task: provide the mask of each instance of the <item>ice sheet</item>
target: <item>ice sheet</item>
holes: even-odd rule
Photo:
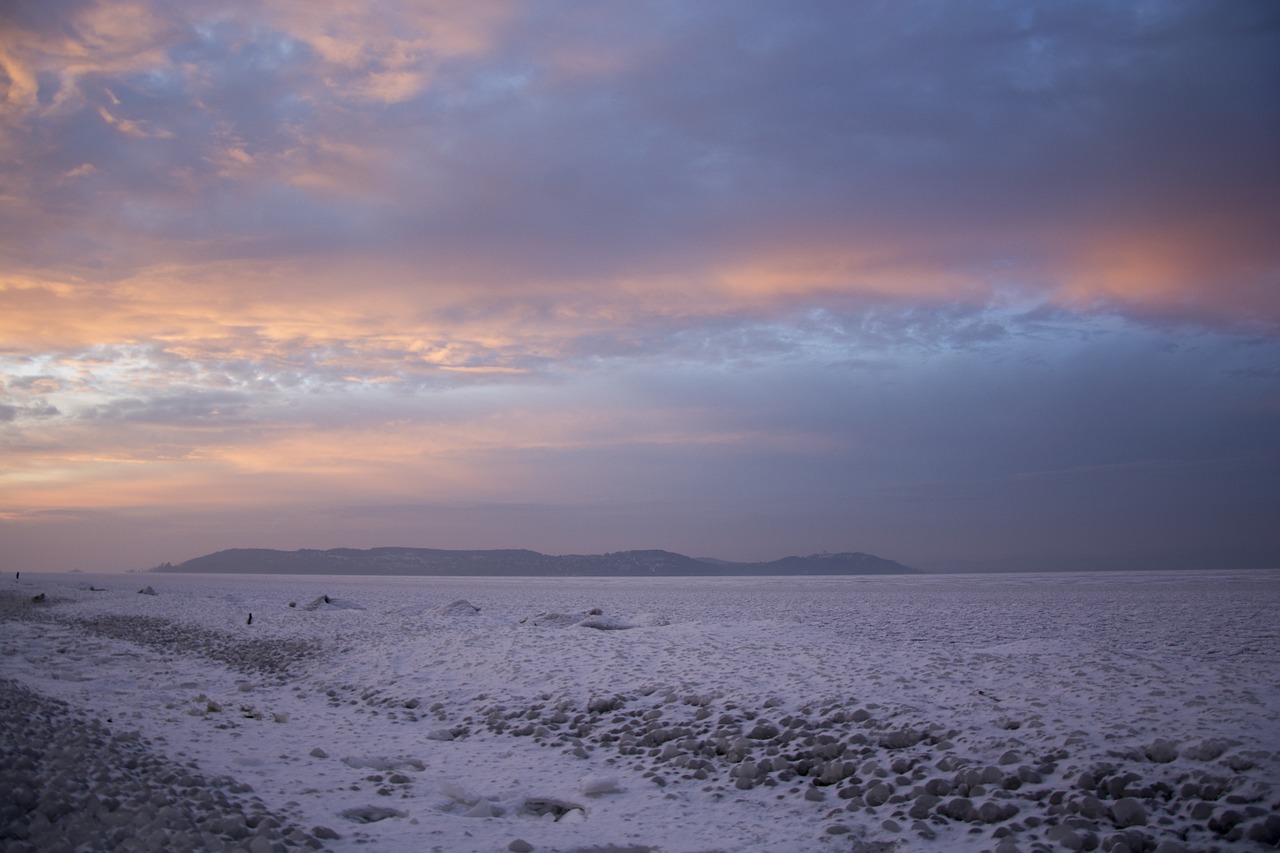
[[[1032,844],[1114,843],[1125,831],[1192,849],[1269,849],[1261,839],[1280,799],[1280,574],[1272,572],[920,576],[894,578],[540,579],[135,575],[44,575],[15,584],[10,597],[49,596],[36,618],[0,622],[0,674],[145,736],[158,751],[249,784],[263,801],[305,825],[335,829],[331,849],[493,851],[524,840],[533,850],[648,849],[658,851],[901,850],[1030,850]]]

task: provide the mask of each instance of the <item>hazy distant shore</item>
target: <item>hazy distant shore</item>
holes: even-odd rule
[[[228,549],[176,564],[165,563],[151,570],[160,573],[234,573],[344,575],[566,577],[733,577],[756,576],[917,574],[918,570],[888,559],[864,553],[828,553],[789,557],[767,562],[745,563],[687,556],[663,550],[638,550],[589,555],[548,555],[526,549],[457,550],[387,547],[380,548],[279,551],[271,549]]]

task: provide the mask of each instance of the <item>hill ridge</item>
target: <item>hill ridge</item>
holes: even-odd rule
[[[694,557],[660,549],[645,549],[589,554],[548,555],[528,549],[446,549],[383,546],[365,549],[344,548],[283,550],[251,548],[226,549],[176,564],[165,563],[152,568],[151,572],[202,573],[313,574],[435,576],[692,577],[734,576],[916,574],[920,571],[889,559],[861,552],[817,553],[806,556],[791,556],[767,562],[736,562]]]

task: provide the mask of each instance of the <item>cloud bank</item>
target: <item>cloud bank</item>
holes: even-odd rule
[[[10,553],[30,567],[135,567],[237,545],[529,546],[552,552],[660,547],[738,559],[768,559],[803,549],[868,550],[929,568],[1278,563],[1280,543],[1269,524],[1280,508],[1280,249],[1280,11],[1266,2],[1133,4],[728,2],[473,3],[129,2],[17,2],[0,9],[0,527]]]

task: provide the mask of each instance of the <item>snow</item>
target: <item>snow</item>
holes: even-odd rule
[[[158,753],[251,786],[257,797],[307,830],[321,825],[328,850],[572,851],[614,848],[657,851],[976,850],[1115,845],[1127,831],[1129,848],[1268,849],[1267,827],[1280,825],[1280,575],[1274,571],[813,578],[575,579],[147,575],[152,594],[139,595],[137,576],[40,575],[12,584],[8,599],[27,605],[26,618],[0,620],[0,676],[86,711],[117,732],[138,731]]]

